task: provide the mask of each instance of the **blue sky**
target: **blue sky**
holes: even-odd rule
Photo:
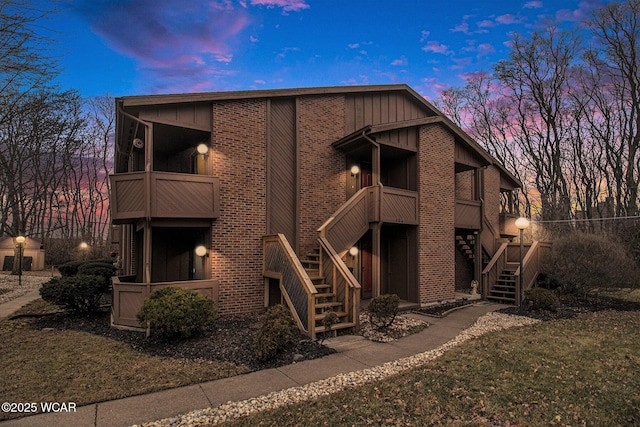
[[[470,73],[490,71],[493,64],[508,55],[508,40],[512,31],[529,32],[552,19],[564,24],[572,24],[585,17],[605,0],[448,1],[410,0],[181,0],[69,0],[58,3],[59,12],[46,22],[63,54],[59,81],[63,88],[76,88],[85,96],[108,94],[115,96],[129,95],[365,84],[406,83],[428,98],[434,98],[443,87],[462,85]]]

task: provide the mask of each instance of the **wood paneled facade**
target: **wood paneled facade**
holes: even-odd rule
[[[279,292],[291,307],[312,304],[299,313],[299,324],[313,334],[314,322],[323,317],[322,311],[315,311],[313,285],[320,289],[332,282],[334,301],[317,304],[357,310],[359,299],[392,292],[409,302],[421,304],[453,298],[460,278],[481,280],[483,256],[492,256],[497,240],[508,236],[507,208],[512,192],[520,184],[482,148],[427,101],[406,85],[383,85],[126,97],[117,99],[116,166],[112,181],[112,218],[121,229],[122,278],[113,283],[119,306],[126,308],[128,314],[113,313],[113,324],[131,326],[131,314],[157,283],[184,283],[215,298],[222,313],[255,312],[274,299],[269,293]],[[476,236],[472,256],[459,257],[458,236]],[[197,245],[207,248],[204,256],[195,255]],[[356,322],[355,317],[345,311],[345,316]]]

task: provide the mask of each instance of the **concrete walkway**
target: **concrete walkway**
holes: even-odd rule
[[[40,298],[39,292],[38,288],[26,294],[7,302],[0,304],[0,321],[6,319],[23,306],[30,302]]]
[[[454,338],[459,333],[473,324],[482,315],[507,306],[482,302],[455,311],[443,318],[437,318],[415,315],[432,325],[421,332],[390,343],[373,343],[359,336],[341,336],[325,340],[325,344],[336,349],[337,353],[319,359],[300,362],[278,368],[254,372],[234,377],[137,396],[83,406],[71,413],[47,413],[0,423],[1,427],[17,426],[42,427],[96,426],[103,427],[129,426],[170,417],[196,410],[220,405],[229,401],[238,401],[289,388],[303,385],[339,374],[360,370],[434,349]]]

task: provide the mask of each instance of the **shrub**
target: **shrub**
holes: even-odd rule
[[[339,319],[337,314],[333,311],[331,311],[326,313],[325,317],[323,319],[323,325],[325,328],[323,335],[323,339],[322,342],[323,342],[328,333],[332,331],[333,326],[338,323],[339,323]]]
[[[554,240],[549,259],[545,262],[544,271],[549,281],[557,283],[562,292],[587,296],[590,291],[603,288],[634,288],[638,286],[640,275],[638,267],[622,245],[603,235],[598,235],[582,233],[576,233]]]
[[[78,274],[93,275],[103,277],[109,284],[111,277],[115,275],[116,269],[112,263],[96,262],[87,262],[79,266],[77,270]]]
[[[257,358],[264,361],[273,357],[282,349],[291,343],[295,335],[296,327],[295,323],[288,308],[283,305],[275,305],[268,309],[262,324],[256,335],[255,344],[255,353]]]
[[[104,279],[98,276],[84,275],[78,275],[74,276],[64,276],[60,278],[53,278],[42,286],[40,290],[40,295],[44,300],[60,306],[68,310],[78,312],[86,312],[95,311],[99,306],[99,302],[102,296],[108,291],[108,287],[105,283]]]
[[[63,277],[68,277],[75,276],[78,272],[78,268],[85,262],[81,261],[72,261],[66,263],[59,266],[58,265],[58,270]]]
[[[544,310],[557,311],[560,304],[560,301],[554,292],[548,289],[540,288],[531,288],[533,289],[526,290],[524,296],[525,298],[524,303],[529,305],[532,310]]]
[[[165,338],[189,338],[201,332],[206,326],[211,324],[217,316],[217,309],[213,301],[194,290],[173,286],[152,291],[150,298],[146,300],[137,315],[138,320],[143,327],[149,324],[152,331]]]
[[[371,299],[368,309],[371,323],[379,329],[384,329],[390,326],[394,321],[399,309],[400,298],[394,294],[387,294]]]

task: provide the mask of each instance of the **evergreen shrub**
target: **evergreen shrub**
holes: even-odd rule
[[[217,307],[212,300],[194,290],[172,286],[153,291],[150,297],[144,303],[137,315],[140,325],[144,327],[148,324],[152,333],[156,333],[166,339],[189,338],[198,334],[206,327],[212,324],[217,317]]]
[[[255,353],[257,358],[264,361],[272,358],[281,350],[291,343],[295,337],[296,325],[287,306],[280,304],[270,307],[267,311],[263,322],[256,335],[255,342]]]
[[[94,311],[98,309],[101,297],[108,291],[108,285],[103,278],[99,276],[79,274],[74,276],[65,276],[58,278],[53,278],[42,286],[40,290],[40,295],[44,300],[60,306],[65,309],[80,313],[84,313]]]
[[[390,326],[394,321],[399,309],[400,298],[394,294],[385,294],[371,299],[368,309],[371,323],[379,329],[384,329]]]

